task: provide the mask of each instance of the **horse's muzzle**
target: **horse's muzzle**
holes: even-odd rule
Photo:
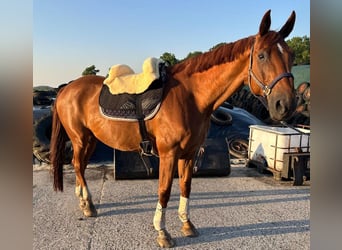
[[[270,99],[268,103],[270,116],[272,120],[279,121],[285,121],[292,116],[296,106],[295,103],[295,96],[293,92],[293,95],[279,95],[273,98],[268,98]]]

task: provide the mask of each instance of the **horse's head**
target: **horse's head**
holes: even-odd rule
[[[269,30],[271,25],[270,10],[264,15],[260,25],[259,32],[255,37],[255,42],[251,49],[248,73],[248,82],[252,93],[260,98],[269,110],[270,116],[273,120],[281,121],[289,117],[293,112],[295,108],[295,95],[293,75],[290,73],[294,57],[293,53],[284,40],[289,35],[293,28],[295,21],[295,12],[293,12],[283,27],[278,32]]]

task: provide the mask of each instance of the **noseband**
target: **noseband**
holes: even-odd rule
[[[292,73],[288,72],[283,73],[276,77],[269,85],[265,84],[257,78],[252,69],[253,57],[254,45],[252,45],[250,55],[249,65],[248,72],[248,82],[251,93],[261,101],[268,111],[267,98],[267,96],[269,96],[272,90],[272,89],[281,79],[286,77],[295,79]],[[262,96],[256,95],[253,91],[251,87],[251,78],[253,78],[257,84],[262,90],[263,91],[263,95]]]

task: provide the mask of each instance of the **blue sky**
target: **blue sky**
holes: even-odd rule
[[[267,10],[271,8],[272,30],[280,29],[289,16],[292,10],[296,11],[297,17],[294,29],[288,38],[295,36],[310,36],[310,0],[290,0],[284,1],[264,0],[260,1],[244,0],[235,1],[231,0],[175,0],[171,1],[153,0],[69,0],[49,1],[33,0],[33,84],[55,86],[80,77],[83,70],[90,65],[95,65],[100,71],[97,75],[106,75],[110,66],[117,64],[126,64],[131,66],[137,73],[141,72],[141,65],[148,56],[159,57],[165,52],[173,53],[179,59],[186,57],[189,52],[198,51],[206,51],[215,45],[222,42],[233,42],[237,40],[257,33],[262,16]]]

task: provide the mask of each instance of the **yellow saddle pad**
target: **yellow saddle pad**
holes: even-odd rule
[[[142,72],[137,74],[127,65],[121,64],[112,66],[109,72],[108,77],[104,80],[104,84],[108,85],[111,94],[120,94],[124,93],[133,94],[139,94],[145,91],[149,87],[152,82],[160,77],[159,68],[159,64],[164,62],[163,60],[151,57],[148,57],[144,62],[142,68]]]

